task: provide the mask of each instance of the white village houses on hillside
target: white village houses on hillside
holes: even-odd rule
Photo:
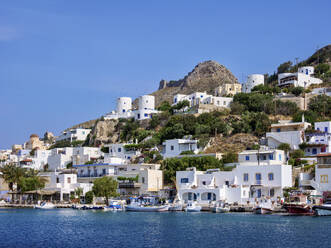
[[[311,76],[314,74],[314,67],[312,66],[306,66],[304,67],[300,67],[296,73],[284,73],[278,74],[278,86],[281,87],[289,87],[287,86],[301,87],[308,88],[310,85],[315,84],[321,84],[322,80]]]
[[[283,196],[283,189],[292,186],[292,166],[285,164],[285,156],[284,151],[264,148],[264,150],[253,150],[245,151],[239,154],[239,162],[232,171],[220,171],[216,169],[207,170],[206,172],[198,171],[193,167],[185,171],[177,171],[176,176],[176,182],[178,190],[178,196],[180,200],[184,202],[191,201],[196,201],[201,204],[208,204],[212,201],[222,200],[231,203],[239,203],[246,204],[248,201],[252,203],[263,197],[267,197],[275,201],[279,198]]]

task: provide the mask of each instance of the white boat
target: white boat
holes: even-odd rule
[[[105,212],[106,211],[122,211],[123,209],[123,208],[122,204],[118,201],[111,201],[109,205],[110,206],[107,206],[103,208]]]
[[[39,205],[35,205],[34,208],[37,209],[53,209],[57,207],[52,203],[50,202],[43,202]]]
[[[230,211],[230,207],[226,204],[223,202],[218,202],[220,203],[216,203],[216,205],[211,208],[212,212],[217,213],[226,213]]]
[[[273,208],[272,204],[270,200],[268,200],[266,201],[261,203],[256,207],[253,209],[253,212],[256,214],[271,214],[273,212]]]
[[[202,208],[201,206],[196,205],[196,203],[194,202],[189,202],[186,207],[185,210],[187,212],[200,212]]]
[[[315,215],[320,216],[331,216],[331,203],[327,203],[325,204],[313,206],[313,210],[315,211]]]
[[[183,211],[183,205],[179,202],[177,203],[175,203],[169,207],[169,211]]]
[[[127,211],[142,212],[163,212],[168,211],[169,207],[168,205],[153,206],[147,205],[143,205],[137,202],[132,202],[131,204],[125,207],[126,212]]]

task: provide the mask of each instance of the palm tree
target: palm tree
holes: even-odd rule
[[[15,184],[17,185],[21,177],[24,177],[26,174],[26,169],[19,167],[14,164],[8,164],[3,167],[0,170],[2,172],[2,176],[6,183],[8,183],[9,188],[12,192]]]

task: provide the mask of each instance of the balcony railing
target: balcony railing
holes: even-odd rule
[[[84,178],[89,177],[100,177],[112,175],[110,173],[102,174],[104,173],[96,174],[93,173],[89,175],[87,174],[80,174],[76,175],[80,178],[83,178],[86,177]]]
[[[140,188],[142,184],[141,183],[131,182],[120,182],[119,184],[119,188]]]

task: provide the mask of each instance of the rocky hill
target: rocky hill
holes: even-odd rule
[[[161,80],[159,84],[159,89],[151,94],[155,96],[156,106],[157,106],[164,101],[172,102],[173,96],[176,94],[189,94],[195,92],[201,92],[214,93],[214,89],[219,86],[225,83],[230,82],[228,83],[238,82],[237,78],[224,66],[215,61],[205,61],[195,66],[195,68],[182,79],[175,81],[171,81]]]
[[[330,44],[318,50],[311,56],[306,60],[305,60],[301,63],[305,65],[310,65],[315,66],[319,64],[320,63],[326,63],[330,65],[331,65],[331,44]]]

